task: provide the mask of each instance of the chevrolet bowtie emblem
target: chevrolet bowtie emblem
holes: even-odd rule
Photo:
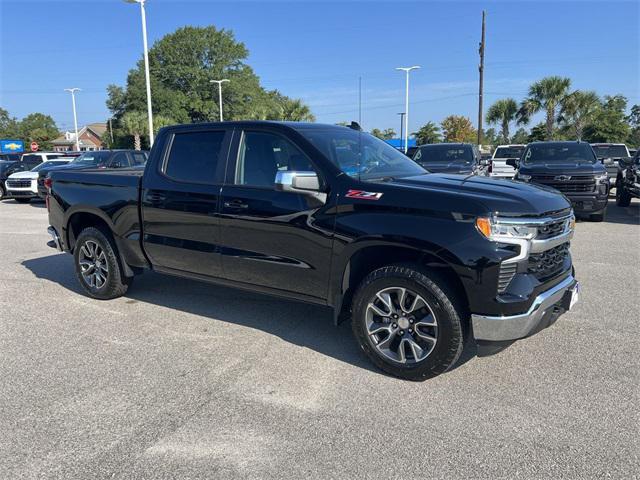
[[[16,150],[21,149],[22,146],[20,144],[14,143],[9,143],[5,145],[5,148],[11,150]]]
[[[571,179],[571,176],[567,175],[560,175],[554,177],[554,180],[561,181],[567,181]]]

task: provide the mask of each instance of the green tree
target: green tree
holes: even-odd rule
[[[52,117],[41,113],[32,113],[21,120],[18,124],[18,128],[19,136],[27,143],[34,141],[38,143],[41,150],[48,150],[52,148],[51,141],[60,135],[60,133]]]
[[[527,130],[523,128],[519,128],[514,134],[511,139],[511,143],[516,144],[526,144],[528,141],[529,132],[527,132]]]
[[[396,133],[394,129],[392,128],[388,128],[384,130],[381,130],[377,128],[373,128],[370,133],[374,136],[380,139],[385,140],[389,140],[395,137]]]
[[[477,132],[468,118],[463,116],[450,115],[441,122],[441,126],[444,134],[444,140],[447,142],[474,142],[477,137]]]
[[[577,90],[566,96],[562,101],[558,121],[562,125],[566,127],[569,133],[569,137],[573,137],[574,139],[581,140],[585,126],[591,123],[601,106],[600,100],[596,93],[592,91],[583,91]]]
[[[626,97],[619,95],[613,96],[605,96],[601,108],[597,111],[591,123],[584,128],[584,139],[590,142],[603,142],[622,143],[627,141],[631,132],[631,127],[627,122],[627,118],[625,114],[627,103]]]
[[[416,140],[417,145],[440,143],[442,139],[440,132],[440,127],[432,121],[428,121],[426,124],[421,127],[418,131],[411,134]]]
[[[510,138],[509,131],[509,125],[516,119],[516,115],[518,111],[518,106],[515,100],[511,98],[507,98],[505,99],[501,99],[495,102],[488,110],[486,116],[486,120],[488,124],[497,124],[501,125],[502,143],[508,143]]]
[[[497,145],[502,143],[502,135],[498,135],[494,128],[490,128],[484,131],[482,137],[485,145]]]
[[[149,51],[149,57],[152,97],[154,114],[162,115],[181,123],[209,121],[215,121],[219,118],[218,95],[217,86],[211,84],[210,80],[226,78],[231,81],[222,85],[224,118],[229,120],[252,119],[287,119],[312,120],[313,116],[307,106],[299,100],[293,100],[275,91],[267,91],[261,87],[258,77],[246,62],[249,53],[244,44],[236,41],[232,32],[212,26],[202,27],[187,27],[181,28],[157,41]],[[140,112],[146,111],[146,92],[143,60],[139,59],[136,67],[129,72],[126,88],[109,85],[107,105],[117,122],[127,112],[133,111]]]
[[[129,111],[123,115],[120,122],[122,129],[125,134],[134,138],[134,146],[135,150],[141,150],[141,137],[148,132],[148,123],[147,116],[142,113],[134,111]]]
[[[527,98],[523,100],[517,113],[518,123],[522,123],[527,124],[535,113],[541,111],[545,111],[545,139],[549,140],[553,139],[554,129],[556,122],[557,111],[559,106],[567,95],[572,81],[568,78],[553,76],[544,78],[530,86]]]
[[[630,124],[631,130],[628,141],[629,144],[636,148],[640,147],[640,105],[636,104],[632,106],[630,114],[627,118],[627,122]]]
[[[547,139],[547,127],[545,123],[541,122],[532,128],[527,138],[527,141],[522,143],[528,143],[538,141],[543,141]]]
[[[18,122],[16,118],[10,116],[8,111],[0,107],[0,138],[5,139],[18,139],[15,137],[19,137],[19,126]]]

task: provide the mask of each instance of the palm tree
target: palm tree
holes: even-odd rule
[[[281,104],[282,120],[314,122],[315,121],[315,117],[308,106],[303,103],[300,99],[296,99],[284,98]]]
[[[418,145],[438,143],[441,142],[440,128],[433,121],[429,121],[418,130],[418,131],[410,134],[415,138]]]
[[[486,117],[487,124],[500,124],[503,142],[508,143],[510,138],[509,131],[509,124],[516,119],[516,115],[518,111],[518,107],[516,101],[510,97],[505,99],[501,99],[497,101],[489,108]]]
[[[577,140],[581,140],[585,126],[589,124],[601,107],[601,103],[597,94],[593,91],[584,91],[576,90],[564,98],[562,102],[558,121],[563,123],[573,130]]]
[[[172,118],[162,115],[153,115],[153,122],[154,134],[157,134],[159,130],[164,127],[172,125],[176,123]],[[145,115],[145,120],[147,118]]]
[[[134,146],[135,150],[141,150],[141,136],[147,133],[148,126],[147,116],[141,112],[131,111],[123,115],[120,122],[123,130],[125,134],[134,137]]]
[[[532,84],[529,89],[528,97],[523,100],[517,113],[518,123],[528,123],[533,115],[539,111],[544,110],[546,114],[546,140],[552,139],[556,116],[556,109],[567,95],[572,81],[568,78],[554,76],[550,76]]]

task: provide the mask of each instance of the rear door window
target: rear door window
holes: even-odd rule
[[[174,134],[164,168],[164,174],[174,180],[189,183],[200,183],[211,184],[216,183],[216,174],[219,165],[222,165],[226,158],[224,146],[226,132],[222,130],[210,130],[212,131],[178,132]]]

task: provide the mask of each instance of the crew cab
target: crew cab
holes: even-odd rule
[[[527,145],[520,162],[510,158],[507,163],[517,168],[515,179],[520,181],[534,183],[551,187],[559,191],[569,198],[577,215],[587,217],[593,221],[604,221],[608,201],[609,187],[608,175],[603,165],[597,158],[589,143],[581,142],[565,141],[563,142],[535,142]]]
[[[143,166],[146,162],[148,155],[147,151],[127,150],[101,150],[85,152],[66,165],[43,168],[39,171],[37,182],[38,190],[38,194],[42,199],[46,198],[47,192],[45,185],[45,180],[50,171],[60,168],[69,169],[88,169],[95,168],[104,169],[125,168],[137,166]]]
[[[491,164],[489,168],[489,174],[491,177],[512,179],[515,174],[515,168],[507,163],[508,158],[518,161],[525,149],[525,145],[517,144],[512,145],[499,145],[495,150],[491,159]]]
[[[38,189],[37,182],[39,170],[67,164],[73,159],[70,158],[60,157],[53,160],[46,161],[38,165],[30,170],[17,172],[10,175],[7,179],[5,183],[7,195],[15,200],[19,203],[27,203],[34,198],[38,198]]]
[[[618,172],[616,178],[616,203],[618,206],[625,207],[629,206],[632,198],[640,198],[640,149],[634,153],[633,158],[624,158],[620,159]]]
[[[432,173],[449,173],[469,175],[487,175],[489,160],[482,160],[479,150],[475,145],[462,143],[441,143],[439,144],[429,144],[419,146],[412,158],[416,162]]]
[[[335,323],[350,317],[354,336],[365,354],[382,370],[402,378],[421,380],[443,373],[457,362],[469,335],[483,348],[504,346],[550,325],[579,298],[569,248],[575,221],[569,201],[554,190],[523,183],[454,174],[432,174],[383,141],[356,129],[331,125],[279,122],[223,122],[172,126],[161,129],[144,169],[51,170],[47,183],[51,246],[73,254],[75,273],[85,293],[96,299],[111,299],[125,294],[135,275],[146,269],[330,307]],[[359,158],[357,170],[352,168],[351,157]]]
[[[612,143],[592,143],[591,145],[597,157],[604,165],[608,175],[611,188],[615,186],[618,170],[619,163],[621,159],[626,159],[632,157],[626,145],[622,143],[618,144]]]

